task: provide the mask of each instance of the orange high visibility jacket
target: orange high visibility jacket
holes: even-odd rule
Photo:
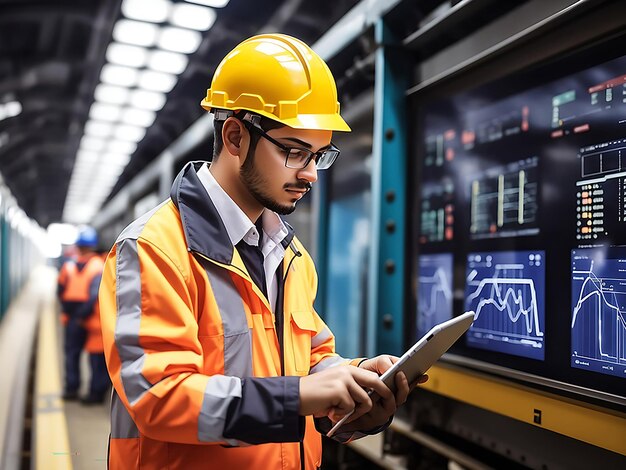
[[[72,319],[75,321],[82,322],[93,315],[98,296],[98,292],[103,266],[103,262],[101,257],[94,253],[88,255],[82,256],[76,261],[72,260],[67,262],[62,266],[58,279],[58,294],[62,310],[62,315],[68,319]]]
[[[111,409],[109,469],[185,469],[208,468],[247,469],[315,469],[321,465],[321,439],[310,418],[299,417],[299,377],[347,361],[334,353],[334,337],[312,306],[318,282],[312,259],[292,233],[283,244],[287,248],[281,277],[276,321],[266,298],[251,279],[214,206],[196,173],[203,161],[188,164],[175,179],[170,199],[129,225],[120,235],[106,261],[99,297],[106,360],[114,387]],[[354,438],[354,434],[339,437],[340,441]]]
[[[74,260],[69,260],[64,262],[59,271],[59,274],[57,280],[57,296],[61,306],[60,321],[63,326],[67,325],[69,318],[68,314],[64,312],[63,303],[63,295],[65,291],[68,284],[70,278],[76,273],[77,269],[76,264]]]

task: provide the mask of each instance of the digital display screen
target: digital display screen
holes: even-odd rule
[[[572,314],[571,319],[572,367],[600,372],[626,378],[626,248],[621,247],[616,249],[582,249],[572,250]]]
[[[412,282],[416,282],[412,307],[413,340],[433,324],[472,309],[477,318],[463,340],[454,345],[451,352],[489,370],[490,364],[522,374],[572,386],[584,396],[588,389],[626,399],[626,56],[616,55],[622,41],[613,38],[612,43],[596,44],[515,72],[497,72],[495,65],[482,83],[463,79],[462,73],[441,84],[416,92],[412,102],[415,127],[411,179],[415,182],[411,205]]]
[[[505,252],[473,253],[468,255],[465,294],[466,311],[475,311],[475,319],[467,335],[467,343],[472,346],[540,360],[544,359],[544,339],[545,321],[544,316],[545,256],[544,252]]]
[[[417,339],[425,334],[434,326],[452,318],[453,308],[452,278],[453,262],[452,254],[446,253],[431,255],[423,255],[419,257],[418,295],[417,328]]]

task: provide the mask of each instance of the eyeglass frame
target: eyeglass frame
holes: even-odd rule
[[[316,152],[300,147],[289,147],[274,139],[263,130],[260,125],[261,116],[247,113],[241,118],[236,118],[242,121],[249,130],[254,130],[267,140],[285,152],[285,160],[284,164],[287,168],[300,170],[306,168],[314,157],[318,157],[314,160],[316,166],[316,170],[324,170],[330,168],[340,154],[340,150],[331,141],[329,147],[321,151]],[[288,163],[296,157],[289,157],[292,150],[300,152],[304,152],[309,154],[302,166],[290,166]],[[318,167],[318,161],[322,160],[324,156],[327,152],[335,152],[334,157],[331,157],[330,163],[323,167]]]

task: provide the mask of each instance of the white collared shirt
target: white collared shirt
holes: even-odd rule
[[[250,245],[259,246],[259,234],[254,224],[243,211],[230,197],[219,184],[209,170],[208,164],[201,167],[197,175],[213,202],[219,215],[223,222],[232,244],[235,245],[242,240]],[[268,298],[271,307],[275,307],[278,286],[277,282],[276,271],[285,254],[285,250],[281,243],[288,233],[287,229],[279,216],[275,212],[265,209],[262,214],[262,221],[263,233],[261,251],[264,257],[264,268],[267,286]]]

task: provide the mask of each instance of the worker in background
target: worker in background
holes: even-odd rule
[[[218,66],[202,106],[214,114],[214,153],[212,163],[194,161],[185,166],[174,182],[169,199],[128,226],[116,240],[105,266],[99,299],[107,363],[114,387],[109,459],[109,469],[216,468],[317,469],[321,464],[321,437],[337,420],[355,408],[354,414],[333,438],[344,442],[385,429],[397,407],[405,401],[411,388],[404,374],[397,374],[395,396],[378,377],[397,359],[386,355],[372,358],[344,359],[335,352],[334,336],[313,308],[318,279],[310,255],[279,215],[291,213],[316,180],[318,171],[329,167],[340,153],[331,141],[332,131],[350,131],[340,114],[334,78],[323,60],[303,42],[285,35],[269,34],[252,37],[235,47]],[[381,399],[373,402],[365,390],[372,388]]]
[[[63,292],[64,292],[70,277],[72,275],[76,272],[76,261],[78,258],[78,249],[73,245],[64,248],[62,255],[60,258],[59,269],[59,274],[57,280],[57,296],[61,308],[60,311],[60,322],[63,327],[66,327],[69,320],[68,314],[63,311]]]
[[[63,314],[65,318],[64,352],[65,356],[65,383],[63,397],[66,401],[79,399],[78,394],[81,382],[80,365],[80,357],[87,338],[87,331],[84,324],[87,319],[93,316],[102,273],[103,263],[102,258],[94,250],[98,242],[97,233],[92,227],[81,227],[75,244],[78,250],[77,259],[68,261],[61,268],[58,285],[58,293]],[[92,374],[89,394],[85,399],[89,401],[100,394],[106,393],[106,388],[102,391],[102,383],[108,384],[108,380],[105,374],[106,370],[103,360],[103,353],[100,361],[90,359]]]
[[[97,300],[97,293],[101,277],[101,275],[93,278],[95,283],[97,279],[97,288],[94,284],[96,300],[90,297],[90,300],[94,302],[92,312],[83,322],[83,326],[86,330],[87,336],[84,349],[88,354],[91,373],[90,385],[88,394],[80,400],[83,405],[91,405],[100,404],[104,402],[107,396],[111,382],[107,371],[105,359],[100,317],[100,312]],[[96,256],[99,257],[103,267],[108,251],[95,250]]]

